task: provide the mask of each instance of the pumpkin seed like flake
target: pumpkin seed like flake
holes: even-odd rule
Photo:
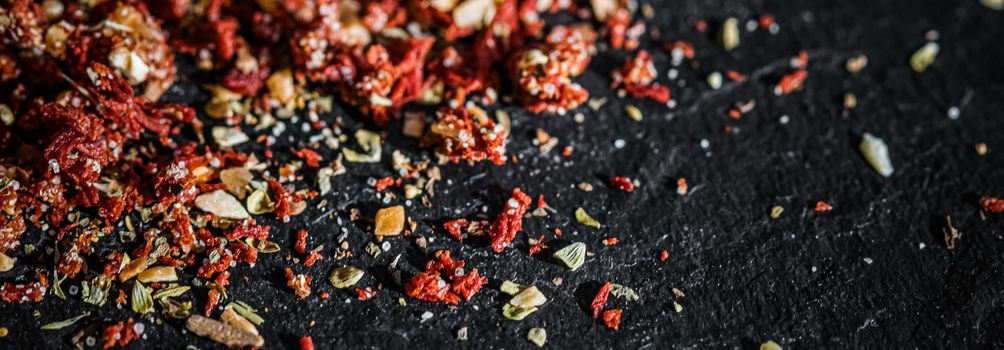
[[[522,308],[537,307],[542,305],[548,300],[539,289],[534,286],[527,287],[513,297],[508,303]]]
[[[41,326],[41,330],[58,330],[72,325],[84,318],[90,316],[90,312],[86,312],[78,316],[61,321],[54,322],[46,324]]]
[[[150,312],[154,309],[153,300],[148,289],[140,283],[136,281],[131,293],[131,307],[133,311],[139,314],[145,314]]]
[[[777,205],[779,206],[775,206],[771,209],[770,216],[773,219],[777,219],[781,216],[784,211],[784,207]]]
[[[730,17],[723,23],[719,34],[719,38],[724,49],[730,51],[739,46],[740,42],[740,33],[738,25],[738,21],[735,17]]]
[[[577,242],[569,245],[557,251],[553,254],[553,258],[557,260],[573,271],[576,270],[583,265],[585,257],[586,249],[585,243]]]
[[[627,113],[628,117],[637,122],[641,122],[643,119],[643,115],[639,108],[633,105],[628,105],[626,106],[625,107],[625,112]]]
[[[859,145],[859,149],[863,154],[865,158],[869,163],[878,173],[884,177],[890,177],[894,172],[894,168],[890,159],[887,144],[881,139],[868,133],[863,133],[862,140]]]
[[[360,152],[347,148],[343,148],[342,151],[346,160],[350,162],[371,163],[375,163],[380,161],[382,152],[381,139],[379,134],[369,131],[360,129],[355,132],[355,138],[364,152]]]
[[[542,348],[545,344],[547,339],[547,334],[545,329],[537,327],[538,328],[533,328],[528,332],[527,339],[532,343]]]
[[[217,190],[212,192],[201,194],[195,198],[195,204],[199,209],[213,214],[219,217],[240,220],[250,218],[248,213],[240,202],[234,196],[223,190]]]
[[[355,267],[347,266],[345,267],[340,267],[333,270],[329,276],[329,281],[333,287],[340,289],[349,288],[353,286],[362,278],[365,273],[364,271]]]
[[[581,224],[595,228],[601,228],[601,223],[596,220],[586,213],[585,209],[581,208],[576,209],[575,214],[576,220]]]
[[[935,42],[928,42],[914,53],[911,57],[909,62],[911,67],[915,72],[920,73],[924,72],[935,60],[940,50],[940,46]]]

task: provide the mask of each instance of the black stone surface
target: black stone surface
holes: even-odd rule
[[[531,327],[546,327],[550,348],[752,348],[771,338],[787,348],[962,348],[1004,346],[1004,323],[1002,263],[1004,225],[1000,213],[982,219],[975,200],[983,195],[1004,196],[1004,12],[989,10],[975,1],[805,1],[659,1],[650,24],[661,32],[661,39],[643,42],[654,54],[662,83],[670,83],[678,108],[670,109],[651,102],[617,98],[609,88],[610,70],[623,64],[625,53],[602,51],[579,80],[595,95],[611,98],[597,113],[584,107],[564,117],[533,116],[506,103],[514,122],[509,150],[520,162],[503,166],[447,165],[430,209],[412,202],[406,213],[421,224],[412,237],[390,239],[391,250],[373,258],[363,252],[370,229],[347,221],[351,207],[370,215],[381,206],[366,179],[391,175],[390,152],[398,150],[419,160],[430,155],[398,132],[400,123],[389,126],[382,165],[348,164],[349,173],[334,179],[336,191],[323,209],[312,208],[286,225],[266,220],[284,252],[260,257],[256,267],[236,266],[229,296],[265,310],[262,332],[270,349],[297,348],[298,337],[311,334],[319,348],[532,348],[525,336]],[[490,278],[492,286],[456,308],[406,298],[407,306],[397,304],[403,293],[387,278],[386,267],[396,255],[419,267],[438,249],[447,249]],[[39,304],[0,304],[0,325],[10,329],[0,348],[65,348],[86,322],[60,331],[43,332],[37,327],[88,311],[108,321],[137,316],[126,308],[97,308],[72,297],[65,301],[51,297]],[[527,218],[514,247],[495,255],[484,240],[455,241],[438,228],[445,218],[493,218],[515,186],[535,197],[541,193],[558,212],[545,218]],[[281,269],[293,264],[289,259],[294,232],[303,227],[312,232],[312,243],[333,247],[344,229],[356,256],[338,262],[327,258],[311,268],[315,297],[298,301],[285,284]],[[579,271],[571,272],[545,258],[527,256],[526,236],[550,232],[556,226],[565,232],[551,247],[582,240],[593,254]],[[633,287],[642,297],[635,303],[612,299],[608,306],[624,309],[620,332],[611,331],[589,316],[587,303],[605,280]],[[505,279],[538,286],[550,299],[539,311],[520,322],[505,320],[499,309],[509,298],[496,288]],[[145,338],[130,348],[215,348],[214,344],[159,319],[144,319]],[[741,26],[761,14],[772,14],[780,25],[780,34],[742,31],[742,44],[730,54],[717,45],[712,35],[725,17],[739,17]],[[346,263],[370,270],[360,286],[385,286],[373,300],[362,301],[330,287],[325,278],[332,268]],[[882,179],[857,151],[858,137],[866,131],[887,141],[896,173]],[[770,91],[800,48],[809,51],[809,77],[803,90],[779,98]],[[679,81],[667,81],[668,57],[657,44],[679,39],[695,43],[698,58],[679,67]],[[926,73],[913,72],[906,61],[926,40],[927,31],[936,31],[942,53]],[[171,89],[170,100],[202,103],[199,74],[190,72]],[[751,79],[712,91],[703,80],[708,73],[730,69],[746,73]],[[529,141],[538,127],[561,139],[555,152],[543,154]],[[947,214],[964,234],[954,251],[946,250],[940,229]],[[606,186],[609,175],[630,176],[642,184],[630,195]],[[736,121],[726,115],[734,102],[756,100],[756,109]],[[572,212],[582,206],[604,225],[599,230],[576,223]],[[868,55],[869,65],[856,75],[844,70],[845,59],[860,53]],[[356,113],[341,109],[347,131],[364,126]],[[642,109],[646,118],[635,123],[621,111],[630,103]],[[673,286],[685,292],[680,313],[673,311]],[[691,184],[690,195],[677,195],[675,183],[682,176]],[[856,93],[858,108],[844,111],[842,95]],[[421,252],[413,242],[418,234],[429,238],[429,254]],[[834,205],[833,212],[818,213],[811,210],[819,199]],[[193,288],[196,308],[203,306],[206,288]],[[694,31],[694,19],[709,20],[708,34]],[[786,208],[779,220],[767,216],[775,204]],[[34,233],[25,239],[42,247],[48,240]],[[23,263],[3,281],[30,272]],[[984,157],[973,151],[979,141],[990,146]],[[619,237],[620,244],[607,247],[600,243],[605,237]],[[458,329],[468,327],[468,341],[455,340]],[[574,188],[580,181],[594,184],[591,193]],[[295,123],[281,139],[301,136]],[[952,105],[962,110],[956,121],[946,115]],[[571,158],[558,156],[563,146],[575,147]],[[670,252],[666,263],[657,259],[662,248]],[[315,295],[326,290],[333,298],[321,301]],[[575,123],[573,113],[584,113],[584,123]],[[304,184],[315,184],[309,171]],[[276,156],[289,157],[280,146]],[[434,315],[422,323],[425,311]]]

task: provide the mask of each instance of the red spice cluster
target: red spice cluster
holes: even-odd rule
[[[511,198],[507,200],[503,209],[492,223],[489,233],[492,241],[491,246],[494,251],[498,253],[502,252],[511,242],[515,237],[516,233],[522,230],[522,218],[526,211],[532,200],[530,196],[522,192],[519,188],[515,188]]]
[[[458,304],[461,297],[465,300],[470,300],[488,281],[486,277],[480,276],[476,268],[465,274],[464,269],[464,261],[452,259],[449,251],[442,250],[435,252],[436,259],[428,262],[425,270],[412,277],[404,286],[405,294],[415,298],[435,302],[443,302],[449,304]]]
[[[294,290],[296,296],[301,299],[309,296],[311,292],[310,283],[312,279],[310,276],[303,274],[294,274],[291,269],[287,267],[285,270],[285,275],[287,279],[287,286]]]
[[[545,112],[563,114],[588,100],[588,91],[571,79],[583,73],[589,62],[594,39],[591,32],[571,27],[557,26],[547,35],[545,43],[528,47],[514,57],[513,65],[514,79],[517,85],[515,95],[529,111],[536,113]]]
[[[609,179],[611,187],[627,192],[633,192],[634,185],[630,179],[626,177],[618,176],[613,176]]]
[[[126,321],[120,321],[114,324],[105,327],[102,333],[102,338],[105,342],[102,349],[108,349],[114,347],[124,347],[134,340],[139,339],[139,335],[135,329],[135,323],[131,317]]]
[[[602,311],[603,320],[604,324],[611,329],[618,330],[621,318],[622,310],[618,309],[603,310],[613,285],[609,282],[605,282],[596,295],[591,303],[591,309],[593,313],[593,318],[595,319],[599,318]]]
[[[1004,212],[1004,200],[995,197],[985,196],[980,199],[979,203],[983,210],[988,212],[995,213],[999,213]]]
[[[462,160],[473,162],[488,160],[496,164],[504,164],[506,160],[506,131],[501,124],[497,124],[479,108],[469,107],[465,108],[443,108],[437,113],[438,121],[430,127],[430,131],[435,143],[439,144],[440,152],[454,162]]]
[[[664,104],[670,100],[670,92],[669,88],[654,82],[658,74],[650,55],[647,51],[641,50],[619,70],[615,70],[612,74],[613,81],[612,85],[614,88],[623,87],[626,92],[632,96],[638,98],[648,98]]]

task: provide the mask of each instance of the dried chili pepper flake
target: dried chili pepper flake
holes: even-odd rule
[[[131,317],[126,321],[120,321],[114,324],[105,327],[102,333],[102,338],[105,342],[102,349],[108,349],[112,347],[124,347],[134,340],[139,339],[139,334],[135,331],[135,323]]]
[[[561,236],[562,232],[563,231],[559,228],[555,228],[553,231],[556,236]]]
[[[653,82],[658,75],[658,73],[648,51],[641,50],[619,70],[615,70],[612,74],[612,88],[622,87],[632,96],[638,98],[648,98],[664,104],[669,102],[670,96],[669,88]]]
[[[463,240],[462,232],[460,232],[470,224],[466,219],[456,219],[454,220],[448,221],[443,224],[444,229],[452,236],[459,241]]]
[[[295,152],[296,156],[304,160],[307,166],[311,167],[316,168],[320,166],[319,162],[323,159],[318,153],[308,148],[302,148]]]
[[[313,266],[316,262],[323,259],[323,257],[321,253],[316,249],[312,250],[311,250],[309,254],[305,260],[304,265],[309,267]]]
[[[394,185],[395,181],[393,177],[389,176],[377,180],[373,186],[377,192],[381,192],[389,187]]]
[[[492,224],[489,233],[492,240],[491,246],[494,251],[498,253],[502,252],[510,243],[515,237],[516,233],[522,230],[522,216],[525,214],[527,207],[532,201],[531,197],[524,193],[519,188],[515,188],[511,197],[506,203],[504,208]]]
[[[802,87],[803,84],[807,77],[807,71],[804,69],[799,69],[792,73],[783,76],[774,89],[774,93],[777,95],[782,95],[787,94]]]
[[[36,280],[26,284],[18,284],[10,282],[5,282],[0,289],[0,300],[10,303],[13,302],[21,303],[30,301],[35,302],[41,302],[49,288],[49,282],[46,273],[39,272],[35,275]]]
[[[562,156],[568,158],[566,157],[571,157],[573,152],[573,148],[569,146],[567,146],[563,148],[562,152]]]
[[[372,298],[376,295],[376,292],[369,287],[365,288],[365,289],[356,287],[355,291],[359,300],[368,300]]]
[[[301,350],[314,350],[315,348],[314,343],[311,336],[302,336],[299,341],[299,345]]]
[[[456,302],[450,302],[455,299],[459,302],[459,298],[450,298],[448,295],[450,294],[449,286],[445,281],[440,278],[438,273],[423,272],[411,277],[405,286],[405,293],[410,296],[418,299],[435,302],[444,302],[452,304],[456,304]]]
[[[603,243],[606,247],[607,246],[615,245],[619,243],[619,239],[615,237],[610,237],[605,239],[604,238]]]
[[[985,196],[980,199],[979,203],[982,209],[987,212],[995,213],[999,213],[1004,212],[1004,200],[995,197]]]
[[[776,22],[772,15],[761,15],[758,19],[758,24],[761,29],[767,29]]]
[[[483,286],[487,284],[488,280],[486,277],[480,276],[478,271],[476,268],[471,270],[471,272],[463,276],[455,276],[452,283],[452,292],[469,301]]]
[[[737,71],[731,70],[727,70],[726,72],[726,76],[730,79],[734,81],[741,82],[746,80],[746,76],[743,74]]]
[[[660,254],[660,260],[664,262],[665,261],[668,259],[669,255],[668,251],[666,250],[662,250]]]
[[[664,49],[674,55],[674,60],[675,62],[678,55],[681,58],[691,59],[695,57],[695,51],[693,46],[691,43],[684,41],[675,41],[667,43],[663,46]]]
[[[612,176],[610,179],[610,183],[611,187],[628,192],[633,192],[634,185],[630,179],[626,177],[618,176]]]
[[[291,269],[287,267],[285,270],[285,275],[287,279],[287,286],[293,289],[297,297],[301,299],[306,298],[311,292],[310,284],[312,277],[302,274],[298,274],[294,275]]]
[[[614,330],[618,330],[621,319],[622,309],[612,309],[610,310],[605,310],[603,313],[603,320],[605,325],[609,328]]]
[[[529,249],[529,256],[533,256],[539,253],[543,250],[548,248],[548,245],[544,243],[544,235],[540,235],[536,240],[536,242],[531,245]]]
[[[543,194],[542,194],[538,196],[537,205],[538,208],[549,208],[548,204],[546,202]]]
[[[591,303],[591,309],[593,313],[593,318],[595,319],[599,317],[602,310],[605,305],[611,289],[613,285],[609,282],[605,282],[604,284],[597,293]]]
[[[685,178],[679,178],[677,181],[677,193],[682,196],[688,194],[689,190],[689,186]]]
[[[306,254],[307,250],[306,249],[307,240],[309,233],[304,229],[302,229],[297,232],[295,243],[294,246],[295,251],[301,254]]]
[[[833,208],[831,205],[823,201],[818,201],[815,206],[814,210],[817,212],[827,212],[832,210]]]

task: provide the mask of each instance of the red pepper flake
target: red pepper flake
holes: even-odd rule
[[[556,236],[561,236],[562,234],[562,230],[559,228],[555,228],[553,231]]]
[[[376,295],[376,292],[369,287],[368,287],[364,289],[362,288],[356,288],[355,291],[359,300],[368,300],[372,298]]]
[[[394,178],[390,176],[389,176],[377,180],[374,184],[374,188],[377,192],[381,192],[387,188],[394,185],[395,183]]]
[[[775,20],[773,16],[769,15],[761,15],[758,20],[759,27],[762,29],[768,29],[771,25],[775,23]]]
[[[677,184],[677,193],[680,195],[684,195],[688,194],[689,190],[689,186],[687,183],[686,179],[682,177],[678,179]]]
[[[319,154],[312,150],[308,148],[302,148],[294,152],[296,156],[304,160],[307,166],[311,167],[316,168],[320,166],[319,162],[322,158]]]
[[[538,208],[547,208],[549,207],[547,203],[545,201],[544,194],[543,196],[542,194],[538,196],[537,205]]]
[[[301,337],[299,342],[300,348],[302,350],[314,350],[315,348],[314,343],[311,336],[304,336],[302,337]]]
[[[426,271],[418,273],[410,278],[404,287],[405,294],[418,299],[435,302],[442,302],[453,305],[458,304],[461,296],[467,301],[487,283],[487,278],[480,276],[477,269],[472,269],[468,275],[459,275],[458,272],[463,270],[464,260],[455,260],[450,257],[449,251],[442,250],[436,252],[436,260],[430,260],[426,265]]]
[[[510,243],[515,237],[516,233],[522,230],[522,216],[525,214],[527,207],[532,201],[531,197],[524,193],[519,188],[515,188],[511,198],[506,202],[505,207],[492,224],[489,233],[492,240],[491,246],[494,251],[498,253],[502,252]]]
[[[295,251],[301,254],[306,254],[306,248],[308,233],[305,229],[302,229],[297,232],[297,234],[294,246]]]
[[[787,94],[797,89],[801,88],[807,77],[807,71],[804,69],[800,69],[792,73],[785,75],[775,87],[774,91],[776,95],[780,95]]]
[[[619,70],[615,70],[612,74],[612,88],[622,87],[632,96],[638,98],[648,98],[664,104],[670,100],[670,92],[669,88],[654,82],[658,74],[649,52],[641,49],[636,56],[629,61]]]
[[[320,292],[318,296],[322,299],[328,299],[330,298],[330,294],[327,292]]]
[[[832,206],[823,201],[818,201],[815,206],[815,211],[818,212],[827,212],[832,210],[833,208]]]
[[[454,220],[448,221],[443,224],[444,229],[452,236],[456,238],[459,242],[463,240],[462,232],[460,232],[470,224],[466,219],[456,219]]]
[[[618,244],[619,243],[619,239],[615,237],[610,237],[605,239],[601,242],[606,246],[609,246]]]
[[[311,251],[305,260],[304,265],[309,267],[313,266],[316,262],[323,259],[323,257],[317,249]]]
[[[134,327],[135,323],[131,317],[126,321],[120,321],[105,328],[102,333],[102,338],[105,342],[102,349],[108,349],[115,346],[120,347],[124,347],[134,340],[139,339],[139,334],[136,332]]]
[[[626,177],[618,176],[612,176],[610,179],[610,183],[611,187],[628,192],[633,192],[634,185],[630,179]]]
[[[609,282],[606,282],[600,289],[596,295],[591,303],[591,309],[593,313],[593,318],[595,319],[599,317],[602,310],[605,305],[611,289],[613,285]]]
[[[614,330],[618,330],[621,319],[622,309],[612,309],[611,310],[607,310],[603,312],[603,320],[605,325],[609,328]]]
[[[707,30],[707,22],[703,20],[697,20],[694,25],[696,30],[703,33]]]
[[[536,243],[532,244],[530,248],[529,249],[529,256],[533,256],[539,253],[543,250],[548,248],[548,245],[544,243],[544,235],[540,235],[536,240]]]
[[[450,292],[449,284],[440,277],[438,272],[422,272],[409,279],[405,286],[405,293],[410,296],[418,299],[435,302],[444,302],[450,304],[457,304],[459,301],[459,297]]]
[[[726,70],[726,76],[730,79],[734,81],[741,82],[746,80],[746,76],[743,74],[737,71],[732,70],[728,70],[727,72]]]
[[[985,196],[980,199],[980,205],[984,211],[995,213],[999,213],[1004,212],[1004,200],[998,198],[987,196]]]
[[[690,59],[694,58],[695,52],[693,45],[691,43],[684,41],[675,41],[665,44],[663,47],[665,51],[672,53],[678,51],[682,54],[683,58]]]
[[[563,148],[562,152],[562,156],[567,158],[572,156],[573,152],[573,148],[569,146],[567,146]]]
[[[808,56],[807,51],[803,50],[800,50],[797,55],[794,62],[794,67],[799,68],[803,68],[807,67],[808,61]]]
[[[666,250],[662,250],[660,254],[660,260],[664,262],[668,259],[669,255],[668,251]]]
[[[741,118],[741,112],[737,109],[730,109],[728,113],[730,118],[737,120]]]
[[[471,270],[471,272],[463,276],[454,276],[452,283],[452,292],[462,297],[466,300],[470,300],[482,287],[488,283],[488,278],[481,276],[476,268]]]
[[[294,275],[291,269],[287,267],[285,270],[285,275],[287,279],[287,286],[293,289],[297,297],[301,299],[306,298],[311,292],[310,283],[312,279],[311,277],[303,274],[298,274]]]
[[[30,301],[37,302],[42,301],[48,289],[49,285],[48,279],[46,273],[38,272],[36,275],[36,281],[26,284],[17,284],[6,281],[0,289],[0,300],[10,303],[14,302],[21,303]]]

